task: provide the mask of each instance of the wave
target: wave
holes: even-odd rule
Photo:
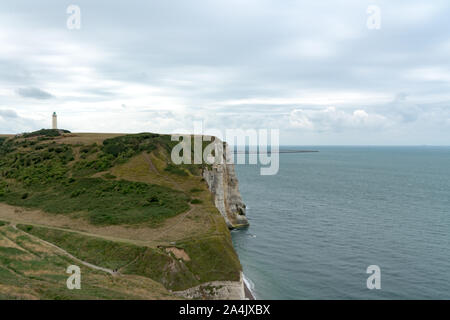
[[[255,286],[255,285],[251,279],[249,279],[244,273],[243,276],[243,280],[245,285],[251,293],[253,297],[255,297],[256,300],[255,290],[254,292]]]

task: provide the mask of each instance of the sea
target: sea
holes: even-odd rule
[[[300,147],[286,146],[279,150],[317,150],[313,153],[280,153],[280,167],[277,175],[261,176],[259,165],[235,165],[243,199],[246,204],[250,228],[232,231],[233,242],[243,267],[246,282],[257,299],[450,299],[450,147],[348,147],[316,146]],[[378,266],[379,273],[368,272],[368,266]],[[380,288],[373,288],[374,276]]]

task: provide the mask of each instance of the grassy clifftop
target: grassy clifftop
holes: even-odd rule
[[[124,275],[142,277],[159,284],[165,290],[182,290],[212,281],[229,280],[238,280],[241,267],[237,256],[232,247],[229,233],[221,215],[214,206],[211,196],[201,175],[202,165],[189,165],[175,166],[170,159],[170,152],[174,144],[169,136],[150,133],[128,135],[108,134],[75,134],[59,131],[45,130],[16,137],[0,137],[0,219],[8,224],[0,228],[10,228],[17,224],[19,233],[23,236],[32,236],[52,244],[81,260],[103,267],[121,270],[117,276],[126,282]],[[33,293],[36,298],[48,298],[45,294],[37,289]],[[10,256],[4,257],[0,240],[0,259],[4,258],[13,263]],[[0,296],[4,279],[0,272]],[[160,298],[165,295],[153,295],[150,291],[148,297]],[[102,298],[116,297],[105,293]],[[65,275],[65,270],[61,269],[61,277]],[[50,288],[56,285],[47,283]],[[148,288],[154,291],[154,285]]]
[[[119,164],[125,163],[134,156],[144,152],[150,152],[160,149],[170,152],[170,137],[153,134],[143,134],[123,136],[104,140],[102,145],[65,144],[63,140],[55,141],[53,133],[50,129],[45,135],[27,134],[26,138],[4,139],[0,140],[0,178],[0,201],[19,206],[40,208],[50,213],[71,213],[79,211],[86,211],[92,224],[127,224],[148,222],[156,223],[185,211],[189,209],[189,195],[174,189],[150,183],[143,183],[124,180],[107,173],[94,177],[94,174],[107,171]],[[198,167],[188,166],[192,173],[197,173]],[[188,174],[182,169],[178,169],[183,175]]]

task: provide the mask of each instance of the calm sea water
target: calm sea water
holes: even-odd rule
[[[237,169],[241,193],[248,208],[248,216],[251,226],[248,230],[232,231],[233,241],[248,279],[257,298],[266,299],[450,299],[450,147],[314,147],[320,153],[280,154],[280,170],[277,176],[260,176],[258,166],[238,165]],[[378,265],[381,269],[381,290],[369,290],[366,286],[367,277],[366,270],[369,265]]]

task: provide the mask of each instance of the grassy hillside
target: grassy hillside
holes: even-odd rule
[[[160,284],[145,277],[126,275],[116,277],[98,271],[94,271],[65,256],[53,248],[4,223],[0,230],[0,299],[174,299],[173,295]],[[80,265],[82,274],[82,290],[67,290],[66,285],[67,276],[65,272],[68,265]]]
[[[116,165],[124,163],[137,154],[163,148],[169,151],[171,142],[170,137],[150,134],[131,135],[104,140],[102,147],[95,144],[86,146],[58,143],[51,138],[55,136],[52,130],[46,130],[44,135],[28,134],[24,137],[36,137],[36,139],[0,139],[0,200],[9,204],[26,207],[40,208],[51,213],[71,213],[79,211],[87,211],[90,222],[96,224],[129,224],[146,222],[155,223],[188,210],[189,196],[175,190],[157,185],[121,180],[114,180],[114,175],[106,174],[92,179],[93,174],[110,169]],[[178,169],[184,174],[188,174],[182,169]]]
[[[206,282],[218,280],[238,280],[241,268],[224,221],[214,206],[211,196],[201,176],[202,165],[189,165],[175,166],[170,159],[170,152],[175,142],[170,141],[170,136],[150,133],[127,135],[101,134],[76,134],[51,130],[43,130],[15,137],[0,137],[0,217],[6,224],[0,226],[9,232],[22,232],[23,236],[36,237],[53,244],[79,259],[102,267],[120,270],[118,278],[127,277],[141,277],[160,285],[157,295],[153,285],[143,297],[164,298],[160,293],[166,290],[183,290]],[[3,247],[0,240],[0,259],[16,263],[12,251]],[[39,289],[41,284],[37,282],[33,287],[35,298],[55,298]],[[65,284],[59,288],[59,281],[45,284],[57,291],[66,292]],[[0,272],[0,288],[8,280],[9,272]],[[115,298],[107,289],[104,294],[99,293],[99,298]],[[67,279],[67,275],[60,269],[60,277]],[[71,293],[66,296],[61,293],[63,298],[72,298]],[[17,224],[19,231],[10,227]],[[53,264],[61,263],[56,260],[48,263]]]

